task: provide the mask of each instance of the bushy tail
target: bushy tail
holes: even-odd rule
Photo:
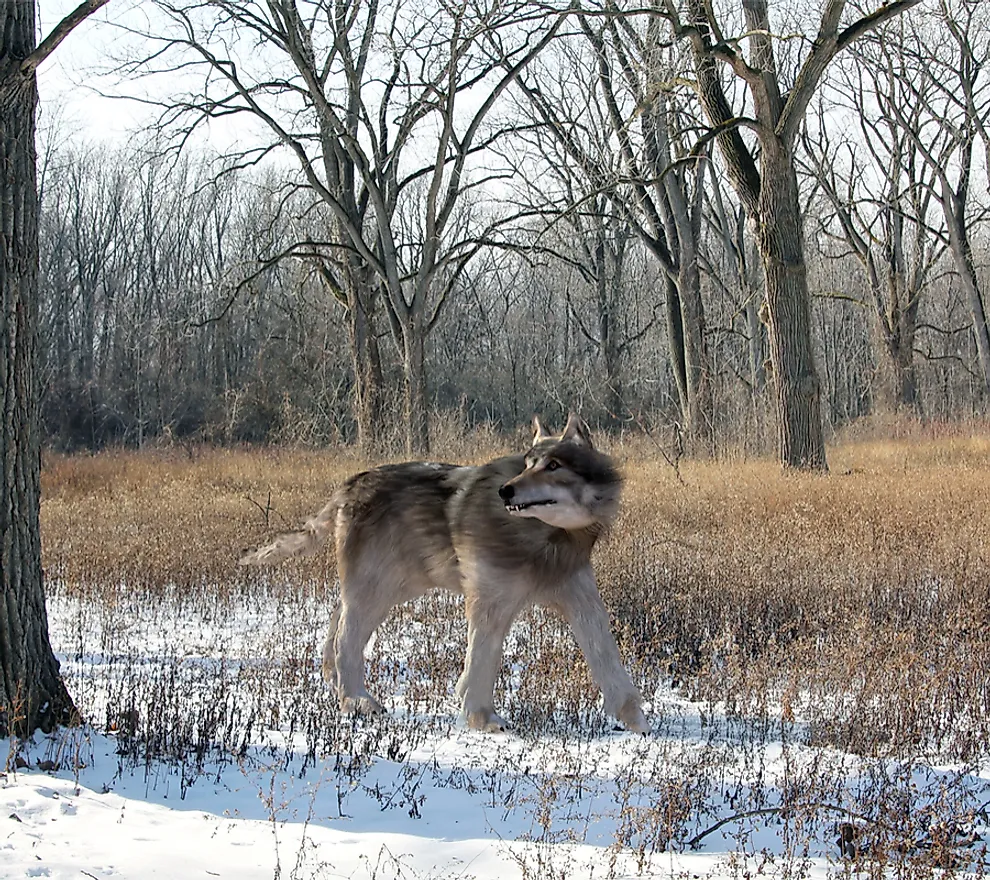
[[[282,534],[276,537],[271,543],[244,554],[238,562],[242,565],[269,565],[288,558],[313,556],[328,539],[333,530],[337,510],[340,504],[340,498],[336,495],[327,505],[307,521],[301,530]]]

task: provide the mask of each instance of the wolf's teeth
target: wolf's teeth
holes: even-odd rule
[[[536,506],[546,506],[556,504],[556,500],[551,499],[543,501],[536,501],[523,504],[506,504],[505,506],[507,511],[512,512],[516,512]]]

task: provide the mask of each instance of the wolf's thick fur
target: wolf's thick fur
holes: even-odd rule
[[[456,686],[470,728],[502,731],[507,725],[494,711],[492,692],[501,665],[503,642],[517,614],[534,602],[558,610],[568,622],[604,696],[606,709],[632,731],[648,731],[639,693],[623,667],[590,562],[592,547],[617,513],[621,479],[609,458],[594,448],[586,423],[572,414],[562,436],[549,436],[537,418],[531,450],[475,467],[417,462],[384,466],[352,476],[325,507],[299,531],[283,535],[241,559],[242,564],[266,564],[288,557],[314,554],[334,527],[341,589],[323,652],[323,675],[338,688],[342,711],[377,712],[383,707],[366,691],[363,651],[371,635],[394,606],[439,587],[465,595],[468,624],[468,649],[464,670]]]

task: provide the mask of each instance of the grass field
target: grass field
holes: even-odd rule
[[[622,650],[647,698],[660,736],[627,776],[597,768],[612,784],[611,851],[633,857],[648,876],[651,853],[700,847],[698,835],[726,817],[775,815],[793,826],[765,848],[789,877],[809,872],[811,840],[829,841],[840,809],[872,843],[857,850],[857,870],[929,873],[948,869],[983,872],[983,858],[958,856],[986,817],[985,762],[990,753],[990,432],[981,428],[903,431],[893,440],[854,435],[830,450],[831,475],[784,474],[773,462],[747,459],[669,464],[642,438],[604,444],[621,463],[626,482],[621,518],[596,553],[596,569]],[[366,465],[351,451],[177,449],[45,457],[43,475],[43,544],[55,639],[81,709],[94,726],[119,741],[120,767],[173,761],[193,780],[209,763],[259,747],[303,754],[303,766],[348,753],[354,779],[361,779],[360,754],[411,762],[418,748],[452,735],[457,716],[452,690],[463,659],[465,635],[459,600],[440,594],[396,611],[369,650],[369,688],[389,704],[393,725],[345,726],[314,669],[335,586],[332,552],[265,572],[238,568],[239,551],[297,523],[320,507],[343,478]],[[556,742],[577,762],[561,769],[526,839],[552,846],[561,811],[574,808],[574,773],[611,727],[585,669],[560,621],[536,609],[513,629],[496,698],[521,744],[498,772],[518,775],[537,747]],[[535,848],[516,858],[523,876],[567,876],[559,851]],[[487,432],[448,450],[451,459],[477,462],[505,451]],[[715,873],[742,876],[760,852],[749,835],[733,870],[731,846]],[[630,806],[633,791],[648,792],[649,809]],[[398,784],[399,798],[416,812],[415,797]],[[570,837],[596,826],[592,812]],[[614,861],[612,877],[635,870]]]
[[[613,448],[626,476],[623,514],[597,554],[597,572],[626,652],[635,659],[648,688],[673,677],[693,700],[719,701],[744,714],[778,705],[811,721],[816,736],[863,753],[896,753],[925,739],[951,757],[963,759],[990,744],[990,435],[851,443],[831,450],[832,476],[785,474],[772,462],[682,463],[678,472],[640,443]],[[126,584],[129,594],[189,593],[209,601],[273,576],[246,571],[235,565],[240,551],[298,523],[321,506],[342,479],[367,464],[348,451],[202,450],[46,458],[44,471],[43,538],[47,577],[69,594],[101,595],[109,585]],[[276,578],[331,593],[335,576],[332,548],[324,555],[283,567]],[[436,686],[445,691],[458,660],[441,662]],[[462,458],[481,461],[504,450],[486,447]],[[580,673],[574,687],[589,701],[596,695]],[[549,692],[531,696],[553,706],[560,696]],[[541,687],[548,681],[534,668]]]

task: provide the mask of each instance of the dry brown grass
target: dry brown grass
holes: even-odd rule
[[[70,585],[84,586],[110,580],[152,590],[169,586],[228,585],[242,576],[236,564],[240,550],[277,530],[291,529],[328,499],[334,484],[361,466],[346,450],[326,453],[276,449],[260,451],[199,449],[191,457],[182,451],[141,453],[122,451],[86,456],[48,455],[44,460],[42,526],[46,571]],[[309,577],[332,577],[332,558],[309,560],[305,570]]]
[[[730,709],[800,713],[811,721],[815,738],[859,751],[897,751],[929,740],[961,757],[986,748],[990,659],[990,435],[929,440],[870,441],[833,448],[831,477],[784,473],[767,461],[683,465],[683,485],[662,466],[642,461],[626,469],[630,476],[623,521],[603,551],[602,570],[621,618],[631,624],[636,649],[646,664],[665,656],[670,673],[685,678],[694,697],[727,702]]]
[[[759,460],[681,463],[679,475],[642,440],[612,448],[628,477],[623,515],[596,558],[603,591],[646,691],[673,678],[693,698],[723,705],[733,714],[806,719],[811,740],[866,753],[900,753],[925,746],[962,759],[987,750],[990,737],[990,432],[923,434],[907,432],[895,439],[852,438],[831,450],[832,476],[783,474],[774,463]],[[342,479],[364,465],[350,450],[310,451],[286,450],[202,450],[45,457],[42,521],[46,571],[71,593],[122,583],[135,592],[248,590],[255,576],[235,565],[239,552],[315,512]],[[568,642],[539,635],[556,624],[536,615],[524,641],[506,655],[524,671],[503,698],[538,725],[561,704],[572,717],[585,712],[596,696],[583,672],[546,690],[560,675],[547,674],[573,664]],[[441,640],[408,666],[437,680],[437,693],[447,694],[456,675],[457,651],[443,652]],[[289,566],[278,577],[333,585],[332,553]],[[461,443],[450,458],[480,461],[501,451],[490,434],[476,444]],[[391,675],[387,662],[372,658],[373,675]]]

